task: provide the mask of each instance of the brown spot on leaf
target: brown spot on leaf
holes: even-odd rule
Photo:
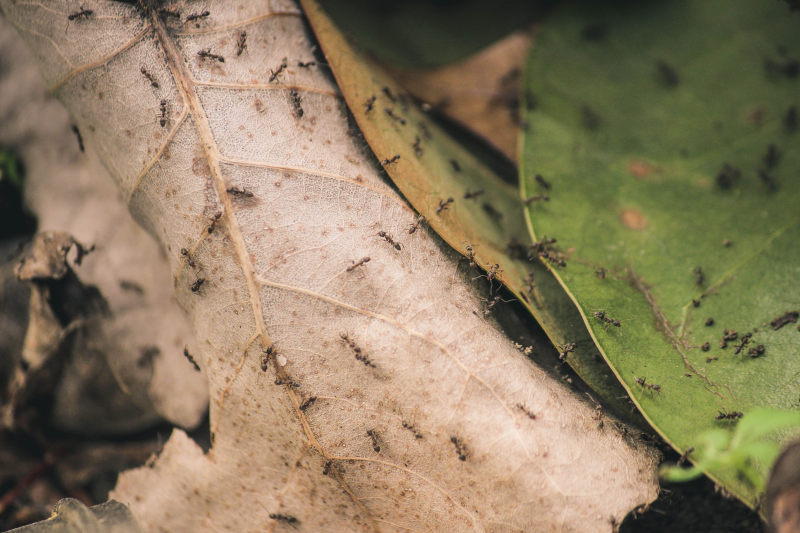
[[[621,211],[620,216],[623,225],[631,229],[641,230],[646,228],[648,224],[645,216],[637,210],[631,209],[625,209]]]
[[[652,173],[657,169],[645,161],[639,160],[632,160],[628,166],[628,170],[630,174],[639,179],[644,178]]]

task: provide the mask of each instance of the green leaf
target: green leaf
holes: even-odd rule
[[[530,243],[523,216],[518,191],[433,122],[377,65],[354,49],[318,5],[308,1],[302,4],[347,102],[366,140],[402,194],[444,240],[464,256],[471,245],[477,265],[488,271],[497,263],[501,271],[497,279],[507,286],[530,311],[556,346],[576,343],[575,349],[567,354],[567,360],[581,378],[625,419],[637,422],[626,402],[626,395],[603,361],[573,305],[554,278],[540,263],[527,261],[527,250]],[[438,207],[449,198],[454,199],[443,210]],[[484,191],[471,199],[464,196],[478,191]],[[462,261],[462,268],[468,269],[468,261]]]
[[[749,411],[761,406],[797,410],[800,393],[800,333],[788,312],[800,311],[800,208],[800,134],[798,130],[800,34],[797,17],[781,2],[713,2],[584,3],[564,7],[543,25],[526,67],[524,87],[535,95],[540,105],[525,116],[530,127],[523,140],[522,193],[527,196],[538,190],[532,176],[538,172],[553,184],[550,203],[532,206],[527,212],[534,236],[555,236],[568,266],[554,271],[578,307],[603,354],[644,415],[667,441],[680,451],[695,445],[706,430],[736,425],[735,418],[717,420],[717,415]],[[751,507],[756,504],[756,488],[732,470],[709,464],[705,471]],[[720,348],[723,329],[738,331],[738,339]],[[767,464],[754,466],[758,479],[765,480]],[[744,333],[753,334],[748,344],[734,353]],[[782,316],[790,322],[777,329],[770,323]],[[595,274],[601,267],[607,273],[603,280]]]
[[[364,49],[385,61],[401,66],[412,67],[432,67],[454,62],[470,55],[515,30],[533,22],[551,1],[542,0],[523,2],[512,0],[497,0],[489,10],[481,0],[464,0],[457,2],[432,2],[428,0],[410,0],[402,2],[391,0],[324,0],[322,4],[338,27],[345,33],[353,37]]]

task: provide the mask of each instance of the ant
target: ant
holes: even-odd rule
[[[419,136],[415,136],[415,140],[413,144],[412,143],[412,148],[413,148],[416,156],[419,157],[423,155],[423,150],[421,147],[421,139]]]
[[[68,20],[71,21],[83,19],[87,19],[94,14],[93,10],[87,9],[81,6],[80,10],[76,12],[72,13],[68,15]]]
[[[210,14],[210,12],[206,10],[198,14],[199,13],[193,13],[187,16],[187,17],[184,23],[188,23],[194,21],[196,21],[200,19],[208,17]],[[199,24],[194,25],[199,28]]]
[[[379,162],[382,166],[386,166],[390,164],[394,163],[400,159],[400,155],[398,154],[396,155],[395,155],[389,159],[385,159]]]
[[[181,248],[180,252],[185,258],[186,256],[187,263],[191,268],[195,268],[196,264],[190,253],[188,249],[184,248]]]
[[[303,402],[299,407],[300,410],[303,411],[307,410],[316,400],[318,398],[315,396],[310,396],[310,397],[303,401]]]
[[[397,122],[404,126],[408,123],[406,121],[403,117],[401,117],[395,114],[391,108],[384,108],[385,113],[392,119]]]
[[[274,82],[279,76],[287,67],[287,59],[283,57],[283,59],[277,70],[270,69],[270,73],[269,82]]]
[[[245,197],[249,198],[254,196],[254,193],[244,188],[243,188],[233,186],[226,189],[226,192],[234,196],[239,197]]]
[[[519,409],[528,416],[531,420],[535,420],[536,419],[536,415],[532,412],[525,405],[521,403],[517,403],[516,406]]]
[[[297,90],[294,89],[290,91],[290,96],[294,110],[294,112],[297,118],[302,118],[304,114],[304,111],[301,104],[302,100],[300,95]]]
[[[366,100],[364,104],[365,108],[365,113],[369,113],[372,110],[377,97],[373,95]]]
[[[300,521],[295,517],[291,515],[282,514],[278,513],[270,513],[269,518],[279,521],[285,522],[288,524],[296,524]]]
[[[153,88],[159,88],[159,85],[152,74],[150,74],[144,66],[141,66],[140,70],[141,72],[151,84]]]
[[[473,248],[471,245],[467,245],[466,248],[467,254],[467,258],[469,262],[469,267],[474,269],[477,265],[476,258],[475,260]]]
[[[418,215],[415,220],[409,227],[407,231],[408,234],[413,234],[426,222],[426,218],[422,215]]]
[[[742,335],[740,339],[740,343],[736,346],[734,351],[734,355],[738,355],[749,343],[753,333],[747,333]]]
[[[322,473],[325,476],[329,475],[330,470],[332,465],[332,460],[329,459],[325,462]]]
[[[190,288],[193,293],[197,293],[206,280],[205,278],[200,277],[195,280],[195,281],[191,286]]]
[[[266,372],[268,368],[268,364],[270,359],[274,352],[274,346],[270,345],[265,351],[262,355],[260,366],[262,372]]]
[[[459,172],[461,171],[461,169],[460,165],[457,160],[451,158],[450,163],[454,171]]]
[[[246,44],[247,37],[247,33],[243,29],[240,33],[237,39],[236,46],[237,46],[236,53],[237,56],[240,56],[247,47],[247,42]]]
[[[616,327],[621,327],[621,323],[617,320],[606,316],[605,311],[597,311],[593,312],[593,316],[598,319],[610,324]]]
[[[168,117],[167,102],[165,98],[160,101],[160,118],[159,122],[161,127],[164,128],[168,121]]]
[[[716,420],[735,420],[741,418],[744,413],[736,411],[727,412],[720,410],[715,417]]]
[[[309,61],[305,62],[301,61],[297,61],[297,66],[301,68],[309,68],[316,65],[316,61]]]
[[[211,221],[210,225],[208,226],[207,231],[208,234],[212,234],[215,228],[216,224],[221,217],[223,212],[219,211],[214,215],[214,216]]]
[[[383,88],[382,86],[382,91],[387,97],[390,101],[395,102],[396,102],[396,99],[392,93],[389,87],[385,86]]]
[[[85,148],[82,136],[77,126],[72,124],[71,129],[77,138],[78,146],[81,153],[85,152]]]
[[[646,388],[656,392],[661,392],[661,386],[656,384],[646,383],[646,378],[640,378],[634,375],[633,377],[635,382],[643,388]]]
[[[484,300],[487,304],[484,309],[483,313],[485,317],[489,315],[494,307],[500,302],[505,303],[509,303],[515,300],[504,300],[499,295],[494,297],[490,300]]]
[[[442,211],[446,210],[454,201],[454,197],[450,197],[445,200],[440,200],[438,206],[436,210],[436,215],[440,215]]]
[[[451,436],[450,439],[454,446],[458,455],[458,459],[462,461],[466,461],[468,451],[464,444],[459,438],[455,436]]]
[[[694,269],[695,279],[695,284],[699,286],[703,284],[705,280],[705,277],[702,268],[698,266]]]
[[[574,351],[577,347],[577,343],[573,342],[567,344],[560,347],[559,360],[566,361],[568,354]]]
[[[373,429],[370,429],[366,431],[366,433],[370,438],[372,442],[373,450],[376,452],[380,452],[381,448],[378,442],[378,436],[377,431]]]
[[[210,49],[205,49],[197,52],[197,55],[202,59],[210,59],[218,61],[222,63],[225,63],[225,58],[222,56],[211,52]]]
[[[688,447],[679,458],[677,462],[678,466],[682,465],[688,459],[689,455],[693,452],[695,448],[693,447]]]
[[[354,341],[351,339],[347,333],[340,333],[340,337],[351,349],[354,353],[356,360],[360,361],[365,365],[372,368],[376,368],[376,366],[367,356],[363,355],[360,347],[356,345]]]
[[[371,260],[370,257],[363,257],[363,258],[353,264],[346,269],[347,272],[351,272],[360,266],[364,265]]]
[[[536,174],[534,178],[537,183],[543,188],[546,190],[550,190],[551,188],[551,184],[544,179],[540,174]]]
[[[162,7],[157,9],[157,13],[163,17],[170,17],[180,19],[180,12]]]
[[[393,240],[392,236],[385,231],[381,230],[378,234],[378,236],[382,238],[395,248],[398,251],[402,249],[402,244],[398,243]]]
[[[483,189],[479,189],[470,193],[469,189],[463,196],[464,199],[473,199],[481,195],[485,192]]]
[[[184,357],[191,363],[196,371],[201,371],[201,369],[188,350],[188,346],[185,346],[183,352]]]

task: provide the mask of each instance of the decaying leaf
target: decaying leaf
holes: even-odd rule
[[[532,42],[531,31],[518,31],[509,35],[471,56],[457,63],[426,70],[414,69],[387,68],[393,77],[416,97],[427,103],[435,110],[471,129],[512,161],[517,161],[518,132],[521,125],[521,105],[536,105],[522,100],[520,86],[523,63]]]
[[[655,453],[607,425],[599,428],[592,408],[536,367],[482,315],[480,302],[456,256],[428,231],[405,232],[416,216],[382,178],[379,166],[349,125],[347,111],[295,5],[281,2],[182,3],[163,7],[180,15],[114,2],[85,2],[80,9],[3,1],[4,12],[36,52],[51,88],[67,106],[117,182],[134,216],[162,243],[174,275],[177,297],[192,319],[210,386],[212,448],[206,455],[178,429],[153,465],[122,475],[112,497],[129,504],[144,529],[237,531],[284,527],[308,531],[390,531],[406,529],[505,531],[531,530],[610,531],[626,512],[656,496]]]
[[[161,418],[190,429],[201,421],[207,409],[207,388],[204,375],[196,371],[183,355],[184,346],[195,349],[189,323],[172,296],[167,263],[157,244],[131,218],[120,195],[80,132],[58,101],[49,94],[29,50],[8,22],[0,19],[0,45],[5,63],[0,71],[0,91],[5,96],[0,103],[0,143],[14,147],[26,166],[26,202],[37,215],[40,229],[66,232],[92,251],[80,263],[68,261],[81,285],[94,287],[109,311],[70,326],[47,320],[49,304],[35,296],[27,336],[26,362],[30,371],[38,361],[51,355],[66,340],[69,344],[59,356],[67,366],[54,392],[54,424],[60,428],[90,435],[139,429]],[[68,271],[67,263],[62,255],[55,258],[54,268]],[[67,306],[74,293],[65,300],[50,303]]]

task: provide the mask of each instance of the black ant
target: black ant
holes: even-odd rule
[[[423,150],[421,147],[421,139],[419,136],[415,136],[415,140],[413,144],[412,143],[412,148],[413,148],[416,156],[419,157],[423,155]]]
[[[373,95],[366,100],[364,104],[365,108],[365,113],[369,113],[372,110],[377,97]]]
[[[392,236],[385,231],[381,230],[378,234],[378,236],[382,238],[395,248],[398,251],[402,249],[402,244],[398,243],[393,240]]]
[[[151,84],[153,88],[159,88],[159,85],[152,74],[150,74],[144,66],[141,66],[140,70],[141,72]]]
[[[68,20],[71,21],[83,19],[87,19],[95,13],[90,9],[86,9],[82,6],[79,11],[72,13],[68,15]]]
[[[527,408],[524,404],[520,403],[519,403],[515,406],[528,416],[531,420],[535,420],[536,419],[536,415]]]
[[[690,454],[694,451],[695,447],[688,447],[682,454],[679,458],[677,462],[678,467],[679,466],[686,462]]]
[[[269,82],[274,82],[279,76],[287,67],[287,59],[284,57],[281,63],[276,70],[270,69],[270,73]]]
[[[207,234],[212,234],[215,228],[217,223],[221,217],[222,216],[222,212],[217,212],[212,218],[210,223],[207,229]]]
[[[236,56],[240,56],[247,47],[247,33],[243,29],[240,33],[237,39],[236,46]]]
[[[404,126],[407,124],[406,120],[402,117],[399,116],[395,114],[391,108],[385,108],[384,110],[385,112],[390,118]]]
[[[218,61],[222,63],[225,63],[225,58],[222,56],[211,52],[210,49],[205,49],[197,52],[197,55],[202,59],[209,59]]]
[[[183,352],[184,357],[191,363],[196,371],[201,371],[201,369],[188,350],[188,346],[185,346]]]
[[[485,192],[482,188],[472,192],[468,191],[464,193],[463,198],[466,199],[472,199],[476,198],[481,195]]]
[[[185,258],[186,256],[187,264],[192,268],[196,268],[196,264],[190,253],[188,249],[184,248],[181,248],[180,252]]]
[[[194,282],[191,286],[190,288],[193,293],[197,293],[206,280],[205,278],[199,277]]]
[[[383,88],[382,86],[382,91],[387,97],[390,101],[395,102],[396,102],[396,99],[392,93],[389,87],[385,86]]]
[[[477,265],[476,258],[475,260],[473,248],[471,245],[467,245],[466,248],[467,254],[467,258],[469,262],[469,267],[474,269]]]
[[[370,257],[363,257],[363,258],[356,262],[355,262],[345,270],[348,272],[351,272],[357,268],[363,265],[364,265],[371,260]]]
[[[446,210],[454,201],[454,197],[450,197],[445,200],[440,200],[438,206],[436,210],[436,215],[440,215],[442,211]]]
[[[161,16],[164,17],[170,17],[180,19],[180,12],[173,10],[171,10],[167,8],[162,7],[157,9],[157,13]]]
[[[305,411],[316,401],[317,397],[315,396],[310,396],[309,398],[305,399],[301,405],[300,404],[299,408],[301,411]]]
[[[483,300],[488,304],[484,308],[483,312],[484,316],[488,316],[491,312],[494,307],[499,303],[509,303],[515,300],[504,300],[498,295],[489,300]]]
[[[165,98],[160,101],[160,118],[159,122],[161,127],[164,128],[168,121],[168,117],[167,102]]]
[[[309,68],[316,65],[316,61],[309,61],[305,62],[301,61],[297,61],[297,66],[301,68]]]
[[[274,352],[274,346],[270,345],[265,351],[262,355],[260,365],[262,372],[267,372],[269,362]]]
[[[482,203],[482,207],[485,213],[496,222],[500,222],[503,218],[503,214],[495,208],[489,203]]]
[[[462,441],[456,436],[451,436],[450,439],[454,446],[458,455],[458,459],[462,461],[466,461],[467,456],[468,452],[466,447]]]
[[[415,426],[409,422],[403,421],[402,423],[402,427],[407,430],[411,431],[416,439],[422,439],[423,435],[419,432]]]
[[[82,136],[77,126],[72,124],[71,129],[77,138],[78,146],[81,153],[85,152],[85,148]]]
[[[749,343],[753,333],[747,333],[742,335],[740,339],[740,343],[736,346],[734,351],[734,355],[738,355]]]
[[[616,327],[621,327],[621,323],[617,320],[606,316],[605,311],[597,311],[593,312],[593,316],[598,319],[610,324]]]
[[[716,420],[735,420],[740,418],[744,415],[742,412],[734,411],[728,412],[722,411],[718,411],[718,413],[715,417]]]
[[[543,188],[546,190],[550,190],[551,188],[551,184],[544,179],[540,174],[536,174],[534,178],[537,183]]]
[[[184,23],[188,23],[194,21],[196,21],[200,19],[208,17],[211,13],[207,10],[200,13],[193,13],[187,16],[187,17]],[[196,24],[196,27],[199,27],[199,24]]]
[[[322,474],[326,476],[329,475],[329,474],[333,461],[329,459],[330,460],[326,460],[326,461],[323,468]]]
[[[226,192],[236,197],[245,198],[249,198],[254,196],[254,193],[244,188],[232,186],[227,188]]]
[[[457,160],[451,158],[450,163],[454,171],[459,172],[461,171],[461,169],[460,165]]]
[[[635,382],[643,388],[646,388],[656,392],[661,392],[661,386],[656,384],[648,383],[646,382],[646,378],[640,378],[634,375],[633,378]]]
[[[269,516],[271,519],[284,522],[288,524],[296,524],[300,522],[296,517],[289,515],[277,513],[270,513]]]
[[[355,358],[366,366],[373,368],[376,368],[376,366],[367,356],[363,355],[361,348],[355,344],[355,342],[351,339],[347,333],[340,333],[340,337],[351,349],[354,353]]]
[[[568,354],[574,351],[577,347],[577,343],[572,342],[564,345],[560,347],[559,360],[566,361]]]
[[[372,442],[373,450],[376,452],[380,452],[381,448],[378,441],[378,436],[377,431],[373,429],[370,429],[366,431],[367,436],[369,436]]]
[[[304,111],[301,104],[302,101],[299,92],[294,89],[290,91],[290,96],[294,110],[294,112],[297,118],[302,118],[304,114]]]
[[[413,234],[426,222],[426,218],[422,215],[418,215],[415,220],[409,227],[407,231],[408,234]]]
[[[382,166],[386,166],[390,164],[394,163],[400,159],[400,155],[398,154],[393,156],[389,159],[385,159],[379,162]]]

